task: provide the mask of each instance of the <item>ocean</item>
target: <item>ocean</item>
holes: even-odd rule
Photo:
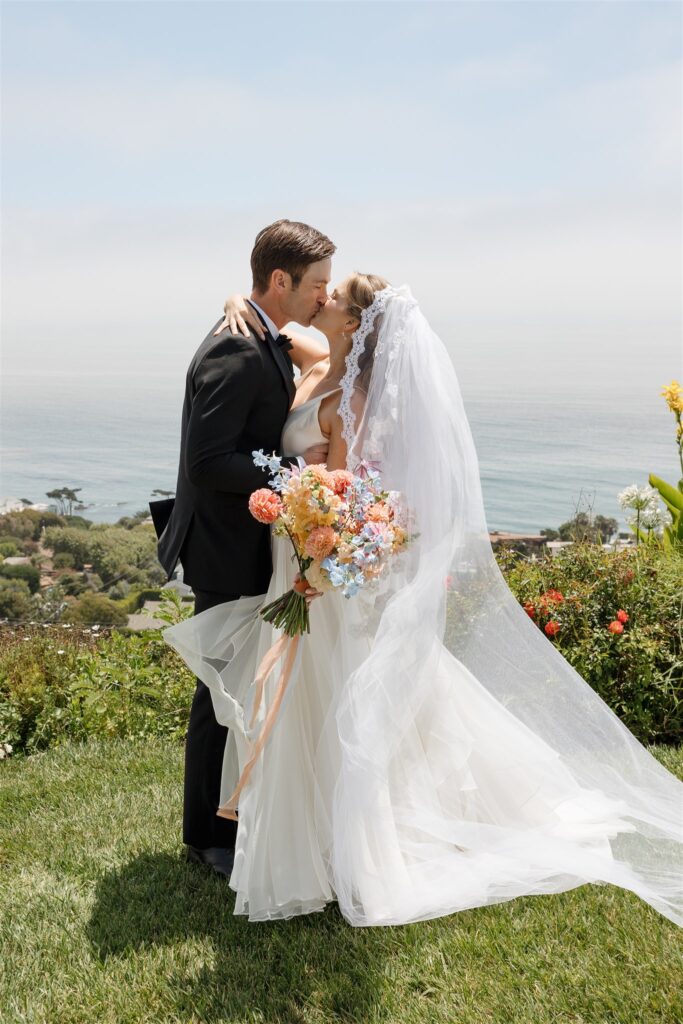
[[[674,418],[656,389],[633,386],[630,392],[594,387],[535,387],[532,378],[513,389],[475,383],[460,384],[479,459],[488,529],[536,533],[542,528],[556,528],[580,509],[616,518],[622,531],[628,528],[616,494],[629,484],[646,485],[650,471],[675,484],[681,474],[674,439]],[[82,514],[97,522],[110,522],[146,507],[154,489],[175,490],[184,381],[183,373],[148,376],[132,373],[35,374],[5,374],[2,384],[0,498],[15,497],[43,503],[47,491],[64,486],[80,488],[79,497],[88,507]]]

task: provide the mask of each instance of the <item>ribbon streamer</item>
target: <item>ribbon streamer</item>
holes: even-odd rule
[[[262,701],[265,684],[283,652],[285,656],[283,667],[274,696],[265,716],[263,725],[258,737],[252,746],[249,757],[241,773],[236,787],[227,802],[219,807],[216,815],[231,820],[238,820],[236,810],[240,794],[249,779],[253,767],[261,753],[273,727],[288,684],[299,644],[300,634],[293,636],[284,633],[266,653],[258,667],[254,682],[255,690],[254,705],[250,726],[254,725]]]

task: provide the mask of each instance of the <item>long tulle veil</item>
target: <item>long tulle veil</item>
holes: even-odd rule
[[[441,340],[432,330],[407,286],[383,289],[364,313],[347,364],[340,407],[350,471],[379,469],[384,488],[399,491],[412,516],[415,538],[388,574],[357,596],[369,642],[367,658],[349,674],[336,713],[343,763],[335,799],[338,822],[348,821],[348,813],[377,813],[379,794],[391,793],[391,822],[407,860],[414,863],[432,843],[462,840],[466,833],[431,801],[410,792],[410,782],[397,793],[392,763],[410,726],[419,715],[427,684],[450,651],[488,691],[533,733],[551,747],[580,786],[606,796],[620,811],[623,828],[610,839],[613,859],[609,867],[595,860],[595,877],[630,889],[671,920],[683,926],[683,785],[645,749],[525,613],[506,584],[493,553],[486,524],[477,457],[454,366]],[[344,851],[345,834],[335,834],[335,886],[347,907],[357,906],[357,922],[365,923],[359,894],[349,891],[353,850]],[[356,423],[351,400],[365,356],[373,355],[364,410]],[[484,834],[469,833],[472,844],[487,842]]]

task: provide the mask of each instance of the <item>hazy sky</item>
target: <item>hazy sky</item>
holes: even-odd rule
[[[256,231],[281,215],[313,223],[336,241],[335,279],[354,268],[382,273],[395,283],[407,282],[452,353],[462,381],[503,385],[516,377],[564,387],[576,381],[664,383],[681,372],[681,5],[676,2],[218,2],[21,2],[3,2],[3,365],[5,370],[182,372],[231,290],[250,288],[248,257]]]

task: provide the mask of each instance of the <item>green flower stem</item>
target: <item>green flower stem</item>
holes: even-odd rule
[[[293,636],[304,633],[310,633],[310,627],[309,610],[305,597],[292,589],[260,610],[262,617],[277,628],[283,629],[288,635]]]

